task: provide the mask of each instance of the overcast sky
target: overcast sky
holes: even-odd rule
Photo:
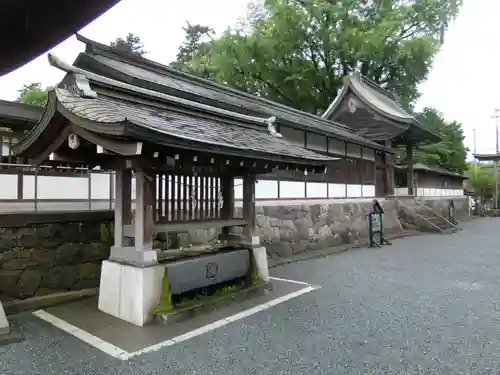
[[[448,120],[456,120],[463,123],[467,139],[467,145],[472,151],[473,145],[473,129],[476,127],[477,151],[482,153],[495,152],[495,122],[491,117],[495,108],[500,108],[500,71],[497,67],[497,62],[500,58],[499,48],[500,44],[500,0],[464,0],[465,4],[459,17],[448,31],[444,45],[436,60],[429,78],[421,88],[423,95],[418,105],[419,109],[425,106],[432,106],[442,111]],[[174,59],[178,48],[184,38],[183,27],[187,21],[212,26],[218,33],[235,24],[245,13],[248,0],[123,0],[118,5],[81,31],[84,36],[106,44],[118,37],[122,37],[131,32],[139,35],[144,43],[148,58],[163,63],[168,63]],[[0,79],[0,99],[13,100],[17,97],[17,90],[24,84],[41,81],[43,85],[53,85],[64,76],[58,69],[49,66],[46,55],[42,56],[14,72]],[[52,50],[67,62],[72,62],[84,47],[72,37]]]

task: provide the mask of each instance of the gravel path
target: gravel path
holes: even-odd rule
[[[25,342],[0,349],[0,374],[78,374],[87,375],[110,374],[180,374],[357,374],[497,374],[500,370],[500,249],[497,245],[500,239],[500,219],[479,219],[462,225],[465,230],[453,235],[431,235],[395,240],[392,245],[379,249],[359,249],[328,257],[286,265],[273,270],[274,275],[322,285],[321,289],[178,345],[123,362],[109,357],[29,315],[19,315],[16,320],[28,337]]]

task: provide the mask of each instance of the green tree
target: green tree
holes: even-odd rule
[[[461,5],[461,0],[390,0],[378,1],[356,0],[266,0],[263,6],[252,5],[245,21],[236,28],[228,30],[221,37],[212,39],[186,64],[184,70],[195,71],[200,74],[260,96],[313,113],[319,113],[326,109],[335,96],[342,83],[342,76],[357,71],[397,94],[407,106],[418,97],[417,85],[425,79],[442,40],[443,31],[451,20],[456,16]]]
[[[461,173],[467,170],[466,158],[469,150],[464,143],[465,138],[461,124],[455,121],[450,122],[446,121],[441,113],[437,110],[433,108],[424,108],[422,112],[414,114],[418,121],[425,127],[442,136],[443,141],[437,144],[417,146],[414,152],[414,162],[446,169],[452,171]],[[397,151],[396,155],[397,161],[403,164],[407,162],[405,151],[402,149]]]
[[[16,102],[42,107],[46,105],[48,96],[48,92],[52,88],[50,87],[43,88],[40,82],[28,84],[23,85],[21,89],[17,90],[19,94]]]
[[[466,182],[467,187],[473,191],[474,196],[484,203],[486,199],[487,200],[492,198],[494,194],[495,189],[494,178],[494,172],[493,165],[469,164],[467,174],[468,179]]]
[[[143,44],[140,37],[132,33],[128,33],[124,38],[118,38],[110,43],[111,47],[124,51],[130,52],[139,56],[143,56],[146,52]]]
[[[197,56],[204,56],[209,54],[210,42],[211,37],[215,34],[212,28],[198,24],[190,24],[189,21],[183,29],[185,33],[185,40],[179,48],[175,61],[170,64],[172,68],[209,78],[210,74],[207,70],[202,69],[196,70],[190,69],[190,62]],[[203,65],[208,68],[208,63]],[[200,64],[198,68],[202,68]]]

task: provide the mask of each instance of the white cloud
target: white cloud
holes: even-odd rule
[[[500,70],[495,62],[500,58],[499,49],[500,22],[497,16],[500,12],[500,1],[492,0],[466,0],[460,16],[447,33],[445,43],[436,60],[428,80],[421,87],[423,95],[417,107],[431,106],[441,110],[447,119],[463,122],[468,146],[473,149],[473,130],[476,126],[478,152],[495,152],[495,129],[494,122],[491,118],[494,108],[500,108]],[[178,48],[184,38],[183,28],[187,21],[212,26],[218,33],[236,23],[238,18],[244,15],[248,0],[122,0],[122,2],[81,31],[83,35],[106,44],[118,37],[124,37],[129,31],[139,35],[144,43],[150,59],[163,63],[168,63],[174,59]],[[56,84],[64,74],[49,65],[45,54],[27,65],[8,75],[0,78],[0,98],[10,100],[17,98],[17,90],[24,84],[32,82],[41,82],[45,85]],[[72,37],[53,49],[56,54],[68,62],[72,61],[84,47]]]

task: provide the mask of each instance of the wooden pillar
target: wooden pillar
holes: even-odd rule
[[[131,181],[132,177],[131,170],[126,169],[116,170],[115,193],[115,218],[114,241],[114,245],[117,247],[121,247],[126,246],[124,235],[123,226],[131,223],[132,214],[131,213]]]
[[[385,155],[385,160],[386,182],[386,195],[389,196],[393,196],[394,194],[394,170],[393,157],[391,154],[387,153]],[[385,143],[385,147],[392,149],[392,141],[388,140]]]
[[[256,175],[245,175],[243,178],[243,217],[248,223],[244,230],[244,234],[249,237],[253,236],[255,229],[255,219],[256,221],[255,212],[255,193]]]
[[[154,234],[154,225],[153,206],[155,201],[154,196],[154,173],[148,174],[143,169],[138,169],[136,172],[136,198],[135,221],[135,246],[136,250],[145,251],[152,250]]]
[[[230,220],[234,215],[234,178],[232,175],[229,175],[221,177],[221,192],[223,203],[221,211],[221,220]],[[228,235],[230,231],[230,227],[224,227],[222,231],[223,236]]]
[[[410,143],[406,145],[407,170],[407,175],[408,195],[410,196],[414,196],[414,174],[413,163],[414,165],[413,156],[413,144]]]

